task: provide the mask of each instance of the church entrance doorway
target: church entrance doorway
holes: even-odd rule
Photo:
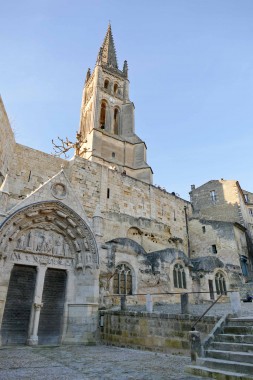
[[[67,275],[65,270],[54,269],[48,268],[45,275],[44,285],[43,290],[42,301],[43,307],[41,308],[39,325],[38,334],[38,344],[59,344],[62,334],[63,318]]]
[[[1,331],[2,345],[14,344],[26,344],[32,307],[37,273],[36,268],[32,266],[14,265],[11,273],[7,296],[4,312]]]
[[[0,315],[1,344],[27,344],[32,346],[41,345],[52,345],[64,343],[84,343],[96,340],[97,321],[96,323],[97,310],[99,269],[97,243],[88,223],[73,210],[59,201],[44,201],[25,206],[10,216],[6,220],[0,227],[0,276],[1,280]],[[62,183],[55,181],[50,189],[57,190],[60,186],[67,191]]]

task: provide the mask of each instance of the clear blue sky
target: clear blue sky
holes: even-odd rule
[[[148,162],[154,170],[154,183],[165,187],[169,192],[174,191],[187,199],[191,184],[198,186],[212,179],[238,179],[243,188],[252,191],[253,141],[253,0],[247,0],[96,0],[89,1],[83,0],[2,0],[0,10],[0,91],[18,142],[43,151],[52,152],[51,139],[59,136],[73,138],[78,130],[82,90],[87,68],[93,68],[99,48],[102,43],[110,19],[120,67],[126,58],[129,64],[130,96],[135,105],[136,132],[148,145]]]

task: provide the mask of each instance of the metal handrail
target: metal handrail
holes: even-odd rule
[[[219,300],[225,293],[222,293],[207,309],[198,319],[191,328],[191,331],[195,331],[195,327],[198,323],[206,314]]]
[[[208,291],[203,291],[199,292],[195,291],[196,292],[173,292],[155,293],[144,293],[126,294],[116,294],[104,295],[104,297],[120,297],[124,296],[126,297],[141,296],[152,295],[150,296],[159,295],[172,295],[191,294],[210,294],[210,292]],[[221,296],[224,295],[225,295],[228,293],[232,293],[237,291],[239,290],[232,290],[230,291],[226,291],[226,293],[222,293]],[[217,292],[213,292],[214,294],[216,293],[217,295]]]
[[[121,299],[121,308],[122,310],[126,310],[126,297],[138,296],[157,295],[176,295],[181,294],[179,295],[186,294],[208,294],[211,292],[206,291],[203,291],[199,292],[188,292],[184,293],[180,292],[174,292],[156,293],[152,293],[126,294],[113,294],[103,296],[105,297],[120,297]],[[200,321],[215,304],[219,301],[222,296],[227,295],[227,293],[231,293],[235,291],[236,290],[232,290],[230,291],[226,291],[219,295],[217,299],[213,302],[197,320],[191,328],[191,331],[195,331],[196,326]],[[216,293],[218,292],[213,292]]]

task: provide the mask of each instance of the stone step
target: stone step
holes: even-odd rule
[[[253,343],[251,344],[244,343],[226,342],[219,341],[219,342],[214,341],[214,342],[211,343],[210,348],[212,349],[224,351],[251,352],[253,352]]]
[[[253,334],[253,326],[244,326],[246,325],[239,326],[237,325],[233,326],[229,326],[229,325],[224,327],[224,333],[235,334]]]
[[[199,358],[197,361],[197,365],[202,366],[204,366],[213,369],[233,372],[253,375],[253,364],[249,363],[245,363],[237,361],[228,360],[224,360],[215,358],[206,357],[204,358]]]
[[[246,363],[248,364],[249,363],[253,365],[253,353],[247,352],[232,351],[228,351],[216,350],[208,349],[206,352],[206,357],[209,357],[217,359],[234,361]]]
[[[220,342],[246,343],[253,344],[253,335],[249,335],[233,334],[219,334],[215,337],[215,341]]]
[[[253,328],[253,318],[249,318],[245,317],[246,318],[229,318],[228,321],[228,326],[252,326]]]
[[[207,367],[203,366],[198,366],[190,365],[185,368],[185,372],[191,374],[195,376],[198,376],[207,377],[219,380],[252,380],[253,376],[252,376],[248,374],[238,373],[230,371],[226,371],[214,369],[213,368],[211,369]]]

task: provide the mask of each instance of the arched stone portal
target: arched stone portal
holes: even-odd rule
[[[94,236],[87,222],[82,219],[77,213],[59,201],[36,203],[23,208],[10,215],[0,228],[0,276],[1,280],[0,297],[0,316],[2,344],[15,343],[41,344],[60,343],[83,343],[95,341],[98,303],[98,251]],[[26,319],[22,322],[18,316],[20,308],[25,310]],[[57,325],[51,321],[56,318],[59,322]]]

